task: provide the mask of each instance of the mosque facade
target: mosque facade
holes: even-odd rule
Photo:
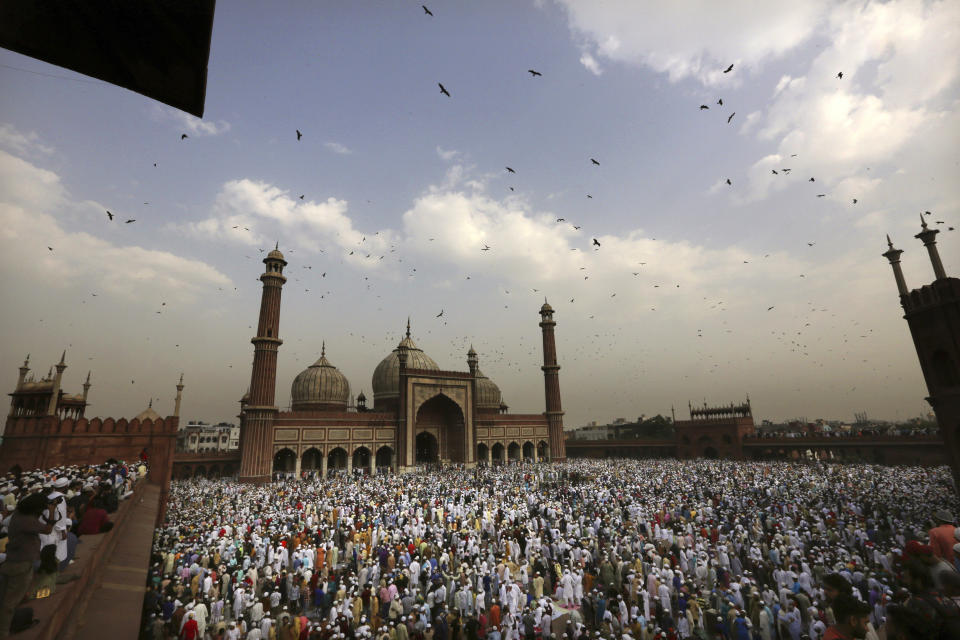
[[[263,286],[257,334],[252,340],[254,353],[249,392],[241,400],[240,427],[240,480],[250,482],[267,482],[274,472],[317,472],[325,475],[329,470],[388,470],[405,473],[427,464],[462,464],[468,467],[507,460],[562,460],[566,459],[552,306],[545,302],[540,310],[544,358],[545,411],[537,414],[511,414],[497,385],[480,371],[478,355],[472,347],[466,355],[467,371],[445,371],[413,341],[408,320],[406,336],[375,368],[372,377],[373,396],[370,400],[361,393],[352,407],[349,380],[328,360],[325,346],[316,362],[293,378],[290,410],[280,410],[275,403],[277,359],[280,345],[279,326],[282,287],[287,280],[282,271],[287,264],[282,253],[276,248],[263,261],[266,267],[260,278]]]

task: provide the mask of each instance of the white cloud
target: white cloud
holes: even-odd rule
[[[174,108],[154,105],[153,112],[154,119],[174,123],[179,132],[194,136],[215,136],[228,132],[231,127],[230,123],[224,120],[210,121],[201,119]]]
[[[704,0],[691,0],[661,3],[643,3],[632,0],[614,0],[603,2],[592,0],[556,0],[567,12],[570,26],[578,38],[589,43],[579,62],[595,73],[599,73],[598,57],[615,62],[648,66],[675,81],[693,76],[706,84],[715,85],[737,81],[744,71],[760,66],[764,61],[787,53],[810,38],[822,20],[826,0],[816,0],[794,3],[759,3],[753,0],[733,0],[721,3]],[[723,69],[733,62],[738,68],[738,74],[722,74]]]
[[[453,160],[459,156],[460,152],[456,150],[446,150],[438,145],[436,148],[436,152],[439,157],[443,160],[448,162]]]
[[[590,53],[585,51],[582,54],[580,58],[580,63],[595,75],[602,75],[602,70],[597,61]]]
[[[155,302],[159,295],[168,300],[194,301],[214,287],[231,285],[229,278],[202,261],[185,258],[169,252],[116,244],[85,232],[69,231],[54,215],[66,206],[88,206],[70,201],[56,174],[0,151],[0,262],[6,272],[13,273],[55,289],[66,289],[80,285],[98,291],[115,295],[126,301]]]
[[[349,155],[353,151],[344,145],[337,142],[332,141],[324,142],[324,146],[335,153],[343,155]]]
[[[313,252],[340,251],[348,262],[376,269],[381,263],[378,258],[387,249],[391,239],[387,234],[366,234],[354,228],[352,221],[346,214],[348,202],[332,197],[320,202],[292,197],[287,191],[264,182],[245,179],[228,181],[217,196],[211,217],[181,227],[190,234],[204,238],[220,238],[251,246],[265,246],[279,240],[286,245],[293,245]]]
[[[0,125],[0,148],[4,148],[20,155],[29,155],[35,152],[44,155],[49,155],[53,153],[54,148],[40,143],[40,139],[37,133],[32,131],[25,133],[20,131],[10,123],[4,123]]]

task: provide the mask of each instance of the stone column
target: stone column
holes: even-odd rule
[[[488,446],[487,449],[487,462],[488,466],[492,466],[492,460],[493,462],[492,453],[492,446]]]
[[[328,469],[328,452],[321,455],[321,474],[323,478],[326,478]]]
[[[534,444],[533,449],[533,454],[532,458],[534,463],[536,463],[539,461],[538,458],[538,448],[536,444]]]
[[[346,469],[348,475],[352,475],[353,466],[352,463],[353,454],[348,452],[346,459]]]
[[[300,478],[301,470],[301,457],[299,453],[296,453],[295,468],[295,476],[298,480]],[[299,452],[299,447],[298,450]]]
[[[369,463],[370,475],[375,477],[376,473],[376,454],[374,450],[375,445],[371,445],[371,454]]]

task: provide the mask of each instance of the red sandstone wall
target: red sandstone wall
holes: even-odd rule
[[[151,481],[165,485],[170,478],[179,418],[175,417],[146,421],[106,418],[59,419],[53,415],[37,418],[8,418],[0,451],[0,473],[17,463],[25,470],[79,464],[99,464],[111,457],[128,461],[137,459],[141,450],[146,448],[150,457]]]

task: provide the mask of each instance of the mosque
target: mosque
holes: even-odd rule
[[[497,385],[480,371],[477,353],[471,348],[466,355],[467,371],[445,371],[411,339],[409,320],[405,337],[374,369],[372,407],[362,392],[351,407],[349,381],[327,358],[324,346],[317,361],[293,378],[290,410],[280,410],[275,404],[276,369],[279,346],[279,315],[286,260],[276,247],[263,261],[267,268],[260,277],[263,287],[257,334],[252,340],[254,351],[250,388],[241,401],[240,426],[240,480],[250,482],[268,482],[273,472],[291,472],[365,469],[372,473],[388,469],[400,473],[412,471],[419,465],[456,463],[471,466],[510,460],[562,460],[566,458],[552,307],[545,301],[540,310],[544,355],[545,412],[533,414],[511,414]]]

